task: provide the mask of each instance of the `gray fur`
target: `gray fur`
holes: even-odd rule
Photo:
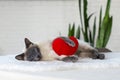
[[[47,60],[59,60],[67,62],[74,62],[78,61],[78,57],[83,57],[81,58],[88,57],[89,57],[93,59],[104,59],[105,57],[105,55],[103,54],[99,54],[99,53],[96,49],[92,47],[87,44],[83,45],[79,42],[80,43],[78,49],[75,54],[75,55],[64,57],[61,58],[60,56],[56,57],[57,56],[49,56],[50,55],[50,50],[52,50],[51,47],[51,42],[47,44],[49,46],[43,45],[39,46],[34,44],[35,43],[32,43],[29,39],[25,38],[26,51],[25,52],[21,54],[16,56],[15,58],[19,60],[35,61]],[[65,39],[65,42],[71,46],[74,46],[75,44],[73,41],[66,37],[61,37],[64,41]],[[45,53],[44,55],[44,51],[46,52],[47,50],[47,54]],[[45,56],[46,58],[46,59],[44,58]],[[51,58],[49,59],[48,57],[49,57]],[[47,47],[44,47],[45,46]],[[51,59],[52,58],[54,59]]]
[[[66,37],[60,37],[70,46],[75,47],[75,43],[70,39]]]
[[[42,57],[40,50],[37,46],[33,46],[29,48],[28,48],[26,52],[25,53],[26,56],[25,57],[26,60],[29,61],[40,61]]]

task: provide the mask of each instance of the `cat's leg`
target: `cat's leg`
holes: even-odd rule
[[[78,61],[78,57],[76,56],[68,56],[61,59],[61,60],[65,62],[77,62]]]
[[[104,54],[100,54],[97,49],[94,48],[87,43],[82,41],[80,42],[79,40],[79,46],[77,51],[76,54],[77,55],[80,57],[89,57],[93,59],[104,59],[105,57],[105,55]]]

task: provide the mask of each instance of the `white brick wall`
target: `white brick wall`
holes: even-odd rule
[[[0,0],[0,53],[3,54],[18,54],[22,52],[22,50],[24,47],[23,39],[26,37],[30,38],[31,40],[35,42],[45,40],[50,39],[54,37],[59,36],[59,33],[61,33],[61,35],[67,35],[68,24],[74,22],[78,25],[79,23],[79,16],[78,5],[77,0],[34,0],[10,0],[3,1],[5,0]],[[120,51],[120,47],[119,43],[120,37],[119,39],[120,33],[120,23],[119,25],[120,12],[119,5],[120,1],[118,0],[112,0],[111,12],[111,16],[112,14],[114,18],[113,26],[113,30],[111,38],[107,47],[114,51]],[[88,13],[95,12],[95,15],[98,15],[98,12],[101,4],[102,5],[104,6],[106,4],[106,0],[88,0],[90,4],[89,3]]]

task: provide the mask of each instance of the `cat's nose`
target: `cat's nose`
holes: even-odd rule
[[[42,55],[37,55],[34,59],[34,61],[40,61],[42,57],[40,56]]]

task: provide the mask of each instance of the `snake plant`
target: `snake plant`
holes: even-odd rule
[[[77,38],[80,39],[80,33],[81,31],[84,38],[84,41],[90,43],[91,45],[91,46],[99,48],[107,47],[106,46],[109,40],[111,34],[112,26],[113,17],[109,15],[111,14],[108,14],[111,12],[109,12],[110,10],[110,6],[111,0],[108,0],[107,3],[105,13],[102,20],[102,7],[100,10],[99,19],[99,23],[98,30],[95,29],[97,29],[96,23],[97,25],[96,18],[95,16],[93,23],[93,26],[90,26],[90,21],[91,17],[95,14],[93,13],[89,15],[88,15],[87,11],[88,7],[88,1],[86,0],[79,0],[79,7],[80,19],[80,23],[81,27],[79,26],[76,32],[75,27],[75,23],[72,24],[74,25],[69,24],[68,36],[75,36],[75,34]],[[83,7],[82,5],[83,3]],[[97,35],[95,34],[97,33]],[[97,36],[97,38],[95,37]],[[98,34],[97,32],[98,31]]]
[[[69,24],[68,33],[68,37],[73,36],[74,36],[78,39],[80,39],[80,27],[79,25],[76,31],[75,28],[75,23],[72,24],[74,25]]]
[[[98,34],[97,38],[96,45],[97,48],[101,48],[106,47],[107,44],[109,40],[111,34],[112,28],[112,24],[113,18],[114,17],[110,16],[109,12],[110,10],[110,6],[111,0],[108,0],[105,13],[103,20],[102,19],[102,7],[100,11],[99,22],[99,27]]]
[[[81,30],[82,30],[82,33],[84,38],[84,41],[89,42],[91,44],[91,46],[94,46],[95,45],[95,36],[96,36],[96,17],[94,18],[94,24],[93,24],[93,27],[91,31],[90,24],[89,24],[89,21],[90,21],[91,17],[93,16],[93,13],[89,15],[88,15],[87,10],[88,9],[88,1],[87,0],[83,0],[83,1],[79,0],[79,13],[80,13],[80,23],[81,23]],[[83,2],[83,7],[82,7],[82,5],[81,5],[82,3],[81,2]],[[82,9],[83,8],[83,9]]]

